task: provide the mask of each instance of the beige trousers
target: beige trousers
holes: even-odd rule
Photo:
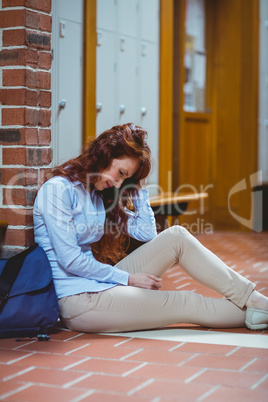
[[[105,291],[96,293],[84,293],[63,298],[59,300],[60,311],[62,319],[66,326],[71,329],[86,332],[118,332],[151,329],[177,323],[191,323],[213,328],[240,327],[245,325],[245,304],[255,285],[234,271],[226,265],[216,256],[206,248],[184,228],[179,226],[174,226],[159,234],[156,238],[140,247],[118,263],[117,267],[130,273],[145,272],[161,277],[167,269],[177,264],[194,279],[226,297],[220,299],[206,298],[191,291],[172,291],[150,290],[136,287],[119,285]]]

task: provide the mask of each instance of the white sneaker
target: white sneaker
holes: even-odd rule
[[[259,330],[268,328],[268,311],[251,308],[247,308],[246,313],[246,317],[245,321],[246,327],[252,330]]]

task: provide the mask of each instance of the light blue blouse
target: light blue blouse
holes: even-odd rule
[[[110,288],[119,284],[128,285],[129,274],[111,265],[99,262],[93,256],[90,244],[99,240],[102,236],[104,231],[105,213],[103,202],[101,198],[95,190],[90,194],[79,181],[72,182],[63,177],[56,176],[47,181],[40,189],[36,198],[33,211],[35,240],[45,251],[51,264],[56,292],[59,298],[85,292],[99,292]],[[141,188],[137,197],[133,201],[135,212],[127,211],[129,217],[127,226],[129,235],[136,239],[144,242],[153,239],[156,235],[156,227],[154,215],[149,203],[148,191]]]

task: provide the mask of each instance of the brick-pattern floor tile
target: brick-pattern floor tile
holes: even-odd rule
[[[79,353],[83,356],[83,347],[85,347],[91,343],[88,342],[81,346],[82,345],[78,345],[75,343],[54,341],[52,340],[48,342],[41,342],[37,341],[27,345],[23,346],[19,349],[20,351],[29,352],[49,353],[60,354],[67,354],[71,353],[75,350],[77,356]]]
[[[250,402],[254,401],[259,402],[266,402],[267,400],[267,393],[261,392],[257,390],[253,390],[233,388],[219,387],[214,392],[207,396],[204,400],[206,402],[216,402],[214,401],[221,402],[231,401],[234,402]]]
[[[241,347],[234,351],[233,356],[237,357],[235,358],[244,357],[250,357],[254,358],[267,359],[268,361],[268,349],[256,348],[245,347]]]
[[[192,366],[196,367],[211,368],[221,369],[234,370],[239,370],[241,369],[252,361],[252,359],[246,357],[236,358],[233,356],[225,356],[205,355],[198,355],[184,364]]]
[[[261,392],[266,392],[268,394],[268,373],[267,373],[263,381],[259,382],[254,389],[256,389]],[[266,396],[268,397],[268,395]]]
[[[13,381],[16,381],[20,383],[26,383],[26,382],[39,384],[58,385],[63,386],[68,383],[77,379],[83,376],[83,373],[79,373],[72,371],[67,371],[48,369],[37,368],[33,368],[33,369],[14,378],[13,377]]]
[[[124,395],[119,395],[118,393],[115,395],[111,393],[102,393],[97,391],[87,397],[83,398],[83,402],[152,402],[152,399],[149,397],[139,397]]]
[[[28,340],[22,340],[19,342],[14,338],[8,338],[6,339],[0,339],[0,349],[10,349],[8,350],[14,349],[18,347],[28,343],[30,341]]]
[[[120,375],[122,375],[136,369],[136,368],[140,366],[140,363],[136,363],[125,361],[116,360],[102,359],[97,359],[93,358],[79,364],[75,366],[74,370],[79,371],[101,373]]]
[[[75,340],[76,337],[80,337],[81,335],[81,333],[75,331],[65,330],[67,329],[62,330],[59,328],[55,331],[51,330],[49,333],[52,340],[65,341],[71,340],[69,341]]]
[[[180,353],[176,351],[171,352],[171,351],[166,352],[168,351],[158,350],[158,351],[146,349],[147,350],[142,350],[137,353],[134,355],[130,356],[127,360],[143,362],[160,363],[167,364],[176,365],[180,364],[193,357],[194,355],[193,353],[189,353],[185,352]]]
[[[161,350],[165,350],[167,351],[171,349],[175,348],[180,345],[180,343],[172,341],[158,340],[136,338],[130,340],[122,346],[126,346],[129,348],[133,347],[133,348],[154,349]]]
[[[90,345],[85,347],[82,349],[75,350],[68,356],[80,356],[97,357],[115,359],[121,359],[130,354],[134,352],[133,348],[123,348],[107,346],[101,344],[101,343],[97,344],[91,343]]]
[[[211,385],[195,384],[194,388],[191,384],[186,384],[182,382],[178,381],[175,382],[159,380],[155,380],[155,381],[141,389],[137,391],[134,395],[139,396],[143,396],[160,397],[160,398],[164,397],[172,399],[179,401],[183,400],[188,401],[196,401],[200,397],[206,393],[212,388]]]
[[[268,363],[267,359],[258,359],[260,358],[256,359],[257,360],[252,359],[252,363],[244,369],[244,371],[251,372],[261,373],[268,374]]]
[[[48,368],[55,368],[62,369],[66,367],[77,363],[81,361],[85,357],[79,357],[67,355],[60,355],[40,353],[34,353],[17,362],[16,361],[16,365],[25,367],[34,366]]]
[[[0,379],[2,380],[6,378],[14,375],[19,372],[23,370],[23,368],[14,364],[15,365],[0,364]]]
[[[105,391],[121,393],[127,393],[134,389],[142,384],[144,380],[136,378],[130,377],[126,377],[124,378],[116,376],[108,375],[96,375],[94,374],[82,380],[78,383],[75,384],[76,388],[79,387],[79,389],[92,389],[101,391]]]
[[[12,402],[16,401],[21,402],[21,401],[34,402],[39,401],[37,402],[58,401],[70,401],[81,396],[84,392],[79,390],[67,389],[60,388],[39,386],[34,385],[24,390],[5,398],[5,401],[12,401]]]
[[[15,391],[20,389],[22,386],[22,385],[14,381],[0,381],[0,398],[1,400],[6,400],[6,398],[4,399],[4,395],[15,392]],[[14,398],[13,400],[15,400]]]
[[[248,388],[250,389],[253,385],[257,383],[263,378],[263,374],[256,374],[250,373],[238,372],[223,370],[207,370],[201,374],[193,380],[192,384],[200,383],[207,384],[221,385],[229,387],[242,388]]]
[[[119,337],[116,335],[109,335],[93,334],[85,333],[80,336],[72,340],[72,341],[79,342],[83,341],[89,343],[94,343],[92,344],[97,345],[99,344],[103,346],[115,346],[119,343],[130,340],[129,339],[129,337]]]
[[[25,358],[27,356],[32,353],[13,350],[2,349],[0,353],[0,363],[10,363],[10,362]]]
[[[175,350],[182,352],[198,353],[203,354],[211,354],[219,356],[220,355],[225,355],[228,353],[232,352],[235,348],[234,346],[224,345],[215,345],[209,344],[193,343],[189,342],[184,344]]]
[[[183,366],[178,367],[178,366],[163,364],[153,364],[149,363],[144,366],[142,366],[138,369],[132,372],[129,376],[135,377],[152,378],[166,380],[172,380],[177,381],[175,380],[185,381],[200,372],[200,368],[189,367]]]

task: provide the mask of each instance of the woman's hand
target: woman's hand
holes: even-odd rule
[[[137,273],[135,274],[130,274],[129,277],[128,285],[152,290],[157,290],[161,288],[162,284],[162,279],[152,274],[142,273]]]

